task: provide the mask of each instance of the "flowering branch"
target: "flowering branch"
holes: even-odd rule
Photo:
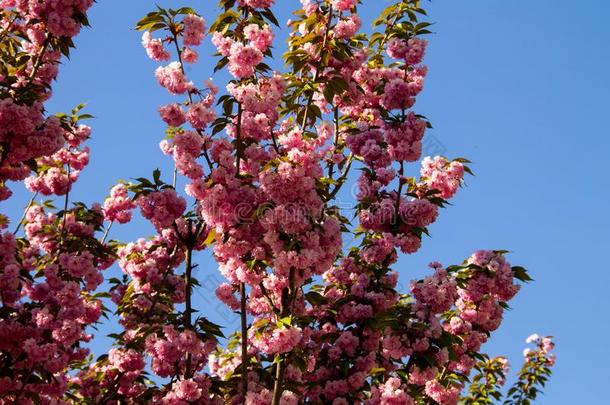
[[[500,398],[507,362],[501,358],[491,359],[482,351],[522,284],[531,280],[523,267],[511,266],[502,250],[479,250],[454,267],[432,262],[428,274],[401,291],[395,267],[400,254],[417,253],[442,210],[463,185],[470,161],[462,158],[422,157],[422,141],[432,124],[415,110],[427,73],[424,63],[429,24],[418,0],[401,0],[389,5],[374,23],[375,33],[361,33],[360,0],[303,0],[290,23],[284,73],[269,68],[277,21],[272,11],[274,0],[220,0],[220,13],[210,27],[193,8],[166,9],[159,7],[137,22],[147,56],[159,63],[154,77],[176,100],[159,108],[160,119],[167,125],[160,149],[174,161],[173,178],[166,184],[160,171],[113,186],[102,205],[69,204],[69,192],[90,158],[85,143],[92,130],[79,121],[93,117],[76,107],[70,115],[45,116],[44,107],[62,54],[67,56],[73,38],[87,21],[88,1],[9,2],[1,13],[0,63],[0,201],[11,197],[8,181],[23,181],[34,195],[63,196],[63,210],[57,211],[50,202],[30,202],[14,233],[4,231],[9,219],[0,214],[0,362],[0,396],[10,402],[56,403],[261,404],[329,403],[342,405],[490,403]],[[199,286],[192,255],[209,248],[225,281],[216,290],[217,297],[240,317],[240,327],[229,336],[193,308],[193,294]],[[528,352],[517,383],[508,390],[507,404],[533,401],[550,374],[552,341],[533,336],[537,349]],[[217,52],[215,71],[226,69],[232,78],[222,91],[209,80],[201,84],[189,79],[185,65],[199,62],[198,47],[209,33]],[[106,300],[115,307],[120,327],[111,350],[94,360],[86,349],[89,328],[109,313]],[[112,226],[130,222],[136,207],[153,228],[153,236],[126,243],[106,239]],[[359,169],[355,200],[347,210],[337,201],[339,190],[352,179],[352,169]],[[124,274],[108,279],[109,291],[102,290],[103,272],[116,261]],[[409,175],[409,164],[418,164],[419,174]],[[177,189],[179,175],[187,186]]]
[[[518,381],[508,390],[507,397],[503,404],[507,405],[528,404],[535,400],[541,391],[541,387],[545,386],[552,372],[551,369],[555,362],[555,356],[550,351],[555,347],[550,337],[541,337],[535,334],[527,338],[527,343],[535,343],[536,349],[524,349],[525,362],[522,368],[518,374]]]

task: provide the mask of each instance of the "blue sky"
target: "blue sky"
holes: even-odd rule
[[[458,263],[477,248],[511,250],[510,262],[528,267],[535,280],[518,295],[500,330],[487,348],[491,354],[507,354],[515,368],[519,367],[525,337],[534,332],[556,336],[558,361],[553,378],[539,404],[603,404],[606,397],[605,368],[610,360],[605,339],[609,333],[610,277],[602,258],[610,240],[609,189],[606,165],[610,154],[610,139],[607,126],[610,61],[608,53],[610,3],[598,0],[577,3],[566,0],[511,1],[451,0],[425,4],[434,23],[426,64],[431,68],[426,87],[415,108],[431,120],[435,129],[429,132],[429,150],[442,149],[448,157],[468,157],[476,174],[431,229],[432,237],[416,255],[401,258],[398,266],[403,284],[424,274],[426,264],[434,259],[446,264]],[[155,63],[147,59],[139,43],[141,35],[131,29],[137,20],[155,6],[153,1],[104,0],[93,6],[90,15],[92,26],[76,39],[77,49],[62,68],[53,99],[47,104],[50,112],[66,111],[80,102],[88,102],[88,109],[93,115],[92,161],[72,195],[74,201],[102,201],[108,190],[118,180],[149,175],[158,166],[169,176],[171,162],[157,149],[164,129],[155,110],[172,99],[154,81]],[[238,325],[211,297],[220,277],[207,253],[197,257],[203,289],[195,300],[213,320],[232,328]],[[127,241],[152,234],[152,228],[140,221],[113,230],[111,237]],[[198,82],[211,76],[215,60],[206,58],[213,53],[208,43],[201,51],[201,62],[188,72]],[[0,209],[17,219],[28,196],[21,185],[15,185],[16,197],[0,205]],[[211,21],[215,2],[209,1],[158,1],[164,6],[192,5]],[[365,1],[361,11],[367,21],[390,1]],[[298,1],[279,0],[276,9],[281,22],[286,20]],[[106,349],[109,342],[101,338],[93,347],[97,354]],[[218,75],[214,81],[221,86],[227,76]],[[111,332],[114,326],[101,328],[100,335]],[[278,56],[283,45],[276,41]]]

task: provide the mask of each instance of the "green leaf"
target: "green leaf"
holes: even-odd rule
[[[520,266],[513,266],[512,269],[513,272],[515,277],[519,280],[524,282],[528,282],[533,280],[528,274],[526,269]]]
[[[328,303],[328,299],[319,293],[314,291],[309,291],[309,292],[305,294],[306,299],[313,305],[323,305]]]

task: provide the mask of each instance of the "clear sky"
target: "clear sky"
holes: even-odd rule
[[[416,255],[401,258],[398,267],[403,285],[422,275],[428,262],[438,260],[447,265],[459,262],[478,248],[511,250],[509,261],[527,267],[536,281],[525,287],[512,303],[513,309],[487,348],[491,354],[507,354],[516,369],[520,364],[525,337],[534,332],[556,336],[558,361],[554,376],[539,404],[607,404],[607,378],[610,293],[610,276],[603,258],[610,247],[609,182],[606,172],[610,154],[610,135],[608,126],[610,84],[609,25],[610,1],[600,0],[581,2],[562,0],[439,0],[424,4],[434,24],[426,63],[430,69],[426,87],[415,108],[429,118],[435,127],[428,134],[427,151],[442,150],[448,157],[468,157],[476,174],[431,229],[432,237]],[[140,34],[131,29],[139,18],[155,6],[153,1],[101,0],[90,12],[91,27],[76,39],[77,48],[62,68],[48,111],[64,111],[81,102],[88,102],[88,110],[98,118],[93,119],[92,160],[72,194],[74,201],[102,201],[116,180],[150,175],[155,166],[164,169],[169,180],[170,161],[157,149],[164,127],[155,110],[172,99],[154,81],[155,63],[147,59],[140,45]],[[195,302],[214,320],[233,329],[238,325],[233,316],[221,310],[212,293],[220,278],[208,253],[197,257],[202,288]],[[139,220],[113,231],[111,237],[127,241],[152,234],[152,228]],[[211,76],[214,62],[209,44],[201,51],[201,60],[188,74],[200,81]],[[210,22],[216,1],[204,0],[157,1],[164,7],[192,5]],[[15,198],[0,204],[0,209],[17,219],[28,196],[18,184]],[[365,1],[360,11],[368,22],[389,0]],[[276,12],[284,22],[298,1],[277,0]],[[99,354],[107,348],[108,340],[99,339],[92,348]],[[218,75],[213,80],[222,87],[227,76]],[[116,330],[116,326],[101,328],[99,335]],[[284,45],[276,42],[278,56]],[[108,277],[121,270],[109,270]]]

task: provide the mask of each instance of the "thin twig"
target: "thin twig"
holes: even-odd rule
[[[283,289],[281,301],[281,318],[285,317],[289,315],[295,301],[297,293],[295,286],[295,270],[293,266],[289,272],[288,286]],[[276,355],[276,371],[273,394],[272,401],[272,405],[279,405],[283,390],[286,358],[287,354],[285,355]]]
[[[320,53],[320,61],[322,62],[325,49],[328,41],[330,29],[332,24],[333,18],[333,10],[332,5],[329,9],[328,18],[326,29],[324,36]],[[307,119],[312,102],[313,100],[314,92],[313,90],[308,99],[308,101],[306,105],[301,126],[301,132],[305,129],[307,123]],[[317,81],[322,70],[322,66],[318,66],[314,75],[313,80],[313,84]]]
[[[239,178],[241,167],[240,168],[242,156],[242,141],[241,137],[242,117],[243,112],[241,103],[238,102],[238,112],[236,128],[236,171],[235,175]]]
[[[247,316],[246,307],[247,299],[245,282],[240,282],[240,306],[241,328],[242,332],[241,337],[241,355],[242,365],[241,376],[242,384],[241,388],[242,400],[245,401],[248,388],[248,350],[247,343],[248,345],[247,332],[248,329],[247,324]]]
[[[68,183],[66,192],[64,200],[64,205],[62,223],[62,233],[61,242],[62,246],[65,242],[66,228],[67,213],[68,209],[69,196],[71,189],[72,185],[70,180],[71,168],[71,167],[68,163],[67,168],[67,173]]]
[[[334,108],[334,134],[333,145],[335,149],[333,152],[336,152],[336,148],[338,144],[339,138],[339,110],[336,105]],[[328,165],[328,178],[331,179],[333,178],[335,165],[331,155],[331,159]]]
[[[114,222],[112,220],[106,228],[105,232],[101,241],[102,244],[104,244],[108,236]]]
[[[187,245],[186,249],[186,266],[184,278],[185,286],[185,310],[183,322],[185,330],[192,330],[192,304],[191,300],[192,290],[192,260],[193,244],[191,243],[193,238],[192,231],[192,222],[189,218],[188,223]],[[187,353],[186,357],[185,372],[185,378],[191,378],[191,354]]]
[[[39,55],[37,55],[37,57],[31,73],[28,79],[28,85],[32,82],[36,75],[41,65],[44,58],[44,56],[48,48],[50,41],[49,37],[47,35],[44,42]]]
[[[399,186],[397,192],[396,200],[395,205],[395,214],[397,219],[399,217],[399,213],[401,198],[402,190],[404,183],[404,178],[403,180],[404,172],[404,161],[400,161],[399,178]]]
[[[17,234],[24,221],[28,211],[33,204],[35,200],[38,195],[38,191],[36,191],[31,198],[29,202],[25,208],[16,228],[13,233],[15,235]]]
[[[328,197],[328,200],[332,200],[337,194],[345,183],[349,174],[354,159],[354,155],[350,154],[347,159],[347,163],[341,175],[337,180],[337,185],[336,183],[335,187]]]

